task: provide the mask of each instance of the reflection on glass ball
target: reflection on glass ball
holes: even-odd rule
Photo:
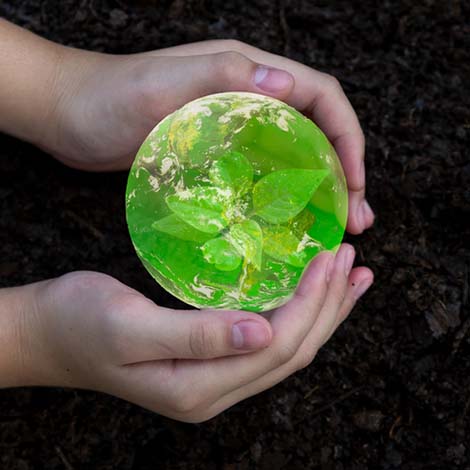
[[[207,96],[190,102],[161,121],[148,136],[139,151],[130,172],[126,195],[127,223],[137,254],[151,275],[170,293],[189,304],[202,307],[265,311],[285,303],[292,295],[308,262],[323,250],[336,250],[342,239],[347,219],[347,187],[340,162],[327,138],[313,122],[291,107],[275,99],[251,93],[233,92]]]

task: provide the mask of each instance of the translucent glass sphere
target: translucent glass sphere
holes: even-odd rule
[[[323,250],[336,250],[342,239],[347,219],[347,188],[341,165],[333,148],[323,133],[313,122],[291,107],[275,99],[251,93],[233,92],[207,96],[190,102],[161,121],[149,135],[138,152],[129,175],[126,196],[127,221],[131,238],[137,253],[149,273],[168,291],[188,304],[200,307],[265,311],[285,303],[292,295],[308,262]]]

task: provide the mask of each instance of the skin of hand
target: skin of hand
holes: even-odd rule
[[[0,386],[29,385],[48,385],[92,389],[117,396],[169,417],[186,422],[201,422],[213,417],[234,404],[272,386],[298,370],[310,364],[319,349],[347,316],[358,298],[372,282],[372,273],[364,267],[351,269],[354,261],[354,248],[344,243],[335,257],[331,252],[325,252],[316,257],[304,274],[295,294],[287,304],[262,315],[242,311],[188,310],[175,311],[158,306],[134,290],[103,274],[88,272],[70,273],[58,278],[26,286],[4,290],[0,297],[0,332],[0,340],[8,328],[16,333],[10,361],[10,374],[1,374]],[[8,311],[4,310],[6,296],[10,298]],[[22,299],[12,303],[11,298]],[[358,284],[365,278],[365,284]]]
[[[66,164],[88,170],[115,170],[129,167],[140,145],[154,126],[167,115],[191,100],[208,94],[226,91],[249,91],[263,94],[283,100],[314,120],[326,134],[335,147],[344,168],[349,190],[349,214],[347,230],[356,235],[372,225],[375,216],[365,198],[364,137],[356,115],[337,80],[333,77],[296,62],[236,41],[217,40],[185,45],[151,52],[126,56],[94,55],[94,60],[90,61],[89,54],[82,51],[63,49],[62,65],[65,71],[64,82],[75,86],[63,86],[64,93],[56,106],[56,117],[52,121],[59,123],[55,147],[49,150]],[[67,71],[76,78],[67,77]]]
[[[354,251],[350,245],[342,245],[333,264],[330,253],[319,254],[307,269],[293,299],[286,305],[264,315],[231,311],[174,311],[160,307],[113,278],[97,273],[78,272],[40,283],[0,291],[0,387],[32,385],[54,385],[93,389],[118,396],[175,419],[193,422],[205,420],[247,397],[270,387],[310,362],[318,350],[350,312],[356,300],[373,283],[373,273],[366,267],[351,269]],[[116,56],[77,50],[57,45],[0,20],[0,129],[40,146],[69,166],[91,171],[128,169],[140,144],[159,120],[192,99],[211,93],[226,91],[251,91],[279,98],[311,117],[333,142],[344,167],[349,189],[348,231],[359,234],[373,223],[374,216],[365,199],[364,137],[352,107],[334,78],[298,63],[235,41],[210,41],[133,55]]]
[[[375,216],[365,198],[364,137],[356,115],[338,81],[331,76],[289,59],[269,53],[235,40],[214,40],[132,55],[109,55],[69,48],[53,43],[0,19],[0,129],[32,142],[48,151],[69,166],[92,171],[128,169],[144,139],[160,120],[189,101],[208,94],[226,91],[248,91],[267,95],[283,100],[314,120],[333,143],[343,166],[349,190],[349,212],[347,231],[356,235],[372,225]]]

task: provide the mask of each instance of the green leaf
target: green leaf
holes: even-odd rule
[[[256,214],[268,222],[273,223],[283,223],[294,217],[304,209],[314,193],[329,172],[328,170],[285,169],[273,172],[265,176],[258,181],[254,187],[253,192],[253,204]]]
[[[182,220],[175,214],[171,214],[152,223],[152,228],[156,230],[173,236],[179,239],[201,243],[206,242],[211,236],[196,229]]]
[[[302,238],[307,231],[311,228],[315,221],[315,215],[307,208],[302,211],[296,216],[288,222],[288,226],[294,235],[300,238]]]
[[[201,247],[204,257],[209,263],[214,264],[216,268],[222,271],[231,271],[237,268],[240,264],[242,259],[233,246],[228,241],[221,237],[217,237],[208,241]]]
[[[306,255],[299,239],[290,231],[288,227],[282,226],[278,226],[274,227],[263,227],[263,249],[266,254],[279,261],[285,262],[297,267],[304,267],[306,259]]]
[[[241,256],[243,256],[247,262],[255,266],[255,268],[261,270],[263,237],[262,231],[258,223],[253,220],[246,220],[241,223],[231,225],[227,238]]]
[[[253,178],[253,169],[247,158],[243,154],[233,151],[224,155],[214,162],[209,172],[209,178],[214,184],[223,188],[229,188],[235,193],[241,195],[247,193],[251,187]]]
[[[166,202],[169,208],[182,220],[196,229],[206,233],[214,234],[217,233],[227,226],[227,222],[223,216],[225,202],[223,194],[215,188],[209,187],[196,187],[181,191],[167,197]]]

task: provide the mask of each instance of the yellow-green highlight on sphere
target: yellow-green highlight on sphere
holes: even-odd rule
[[[130,235],[138,256],[154,279],[172,294],[187,303],[200,308],[240,309],[260,312],[280,306],[291,297],[308,262],[323,250],[336,250],[342,239],[347,219],[347,186],[342,168],[334,149],[320,129],[309,119],[283,102],[261,95],[239,92],[210,95],[193,101],[168,116],[153,129],[139,150],[129,175],[126,194],[126,212]]]

